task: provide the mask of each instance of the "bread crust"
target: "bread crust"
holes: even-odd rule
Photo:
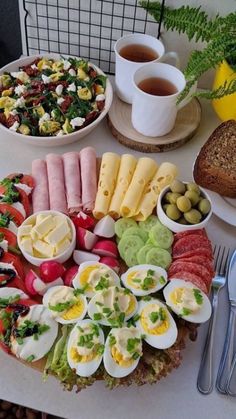
[[[193,176],[194,174],[194,180],[201,186],[227,197],[236,198],[236,120],[229,120],[219,125],[214,131],[201,149],[195,162]]]

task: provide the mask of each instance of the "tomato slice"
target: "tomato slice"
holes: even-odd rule
[[[14,247],[18,246],[17,245],[17,236],[10,230],[4,227],[0,227],[0,234],[3,234],[4,239],[8,241],[8,245]]]
[[[20,179],[20,183],[23,183],[27,185],[32,188],[34,188],[35,184],[34,178],[30,175],[17,173],[12,173],[7,176],[7,178],[12,179],[16,178],[14,177],[19,177]]]
[[[0,258],[0,262],[7,263],[12,263],[16,270],[19,277],[19,278],[23,280],[25,275],[24,272],[24,268],[22,263],[20,259],[17,255],[12,254],[8,252],[4,252],[4,253],[1,259]],[[11,282],[12,285],[9,286],[14,287],[13,282],[15,280],[14,278]],[[18,286],[17,288],[19,288]]]
[[[20,198],[20,201],[24,207],[26,213],[26,217],[28,217],[29,216],[31,212],[30,207],[30,203],[27,193],[22,189],[17,187],[17,185],[15,185],[17,190],[18,190]]]
[[[21,304],[27,306],[37,305],[39,303],[35,301],[32,299],[28,298],[26,299],[20,299],[17,303],[17,304]]]
[[[24,220],[24,218],[22,214],[15,208],[8,204],[4,203],[0,203],[0,213],[5,214],[5,213],[9,213],[11,216],[13,220],[17,226],[20,226]]]

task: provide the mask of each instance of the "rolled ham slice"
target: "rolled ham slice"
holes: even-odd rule
[[[50,209],[59,211],[64,213],[68,213],[67,208],[66,194],[64,177],[64,173],[63,160],[61,156],[54,154],[49,154],[46,156],[47,170],[48,175],[49,195]]]
[[[79,153],[75,152],[68,152],[63,155],[64,170],[64,174],[66,191],[67,204],[69,213],[79,212],[82,208],[81,187],[80,170],[79,157]]]
[[[95,150],[91,147],[86,147],[80,151],[80,163],[81,173],[82,195],[82,199],[83,211],[89,213],[93,211],[96,197],[97,189],[97,175],[96,158],[96,154]]]
[[[50,209],[49,196],[48,178],[47,173],[47,166],[45,161],[40,159],[37,159],[32,162],[32,175],[34,179],[35,183],[35,186],[33,190],[32,197],[33,212],[48,210]]]

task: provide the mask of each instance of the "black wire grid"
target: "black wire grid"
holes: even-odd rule
[[[25,34],[25,39],[27,55],[41,54],[51,52],[73,56],[79,56],[90,60],[100,67],[108,74],[114,74],[114,64],[115,58],[114,49],[114,45],[117,39],[126,34],[135,32],[140,33],[147,33],[156,37],[160,36],[161,25],[148,15],[146,11],[138,5],[138,0],[27,0],[23,0],[23,8],[25,12],[24,26]],[[163,5],[165,0],[161,0]]]

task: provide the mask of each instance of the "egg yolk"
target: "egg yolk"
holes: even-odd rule
[[[170,294],[170,299],[173,304],[179,307],[179,309],[185,309],[183,308],[190,310],[190,312],[195,312],[199,310],[200,306],[197,302],[194,293],[193,289],[189,288],[177,288],[175,289]]]
[[[78,300],[78,302],[68,309],[61,317],[62,319],[67,320],[72,320],[78,318],[82,315],[84,308],[84,304],[82,300]]]
[[[81,274],[80,275],[80,283],[83,289],[88,283],[89,277],[91,273],[92,272],[97,269],[98,269],[98,265],[92,265],[83,270]],[[86,289],[86,291],[91,291],[93,290],[91,286],[88,286]]]
[[[130,298],[129,305],[125,313],[127,317],[129,315],[135,310],[136,306],[136,301],[134,296],[132,295],[130,295]]]
[[[119,352],[115,346],[114,345],[111,349],[111,353],[113,358],[117,364],[123,367],[128,367],[132,365],[134,361],[132,358],[128,360],[126,359],[124,359],[123,355]]]
[[[92,361],[97,355],[96,352],[92,351],[90,354],[86,355],[80,355],[78,352],[76,347],[72,347],[70,353],[71,358],[74,362],[79,363],[84,363]]]
[[[142,327],[147,334],[156,335],[161,335],[165,333],[166,333],[169,328],[170,325],[168,317],[168,314],[166,310],[164,310],[165,314],[165,320],[161,321],[156,327],[152,328],[149,327],[148,324],[146,309],[147,308],[144,308],[141,313],[140,321],[142,326]]]

